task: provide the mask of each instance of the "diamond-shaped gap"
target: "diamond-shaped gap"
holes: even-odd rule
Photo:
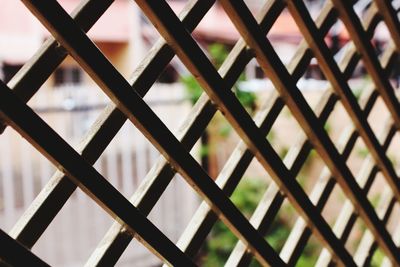
[[[240,139],[236,132],[225,118],[219,111],[216,114],[208,126],[205,133],[203,133],[202,142],[200,150],[200,155],[203,159],[208,161],[208,170],[206,167],[205,169],[214,180],[219,174],[224,167],[234,150],[238,143]],[[204,139],[205,135],[206,133],[207,137]]]
[[[89,37],[103,53],[114,66],[127,79],[139,64],[153,44],[157,40],[159,36],[154,29],[154,27],[145,20],[143,15],[138,6],[132,1],[114,1],[95,23],[88,32]],[[59,1],[65,10],[69,13],[76,9],[80,1],[75,0],[71,1]]]
[[[11,229],[41,190],[50,179],[55,170],[54,166],[31,145],[10,127],[0,136],[0,163],[0,219],[1,223],[0,227],[7,232]]]
[[[298,215],[296,211],[287,199],[285,199],[282,205],[277,214],[273,219],[271,217],[272,222],[265,236],[269,244],[279,253],[282,249],[290,233],[293,228],[295,222]]]
[[[341,188],[339,184],[335,184],[331,190],[332,190],[328,197],[328,198],[325,202],[325,204],[321,214],[326,221],[331,227],[331,229],[334,225],[337,219],[343,208],[344,204],[347,199],[346,195],[345,194]]]
[[[333,109],[324,125],[324,129],[339,152],[342,152],[348,138],[348,134],[352,127],[353,123],[347,112],[340,101],[335,104]]]
[[[374,133],[377,137],[379,136],[385,126],[385,123],[391,115],[386,105],[381,97],[378,97],[378,98],[370,113],[368,117],[368,122]]]
[[[254,157],[247,168],[243,175],[241,179],[250,179],[261,180],[266,183],[268,184],[274,181],[272,179],[270,176],[266,171],[265,169],[258,160]]]
[[[372,37],[371,42],[374,48],[376,56],[380,57],[385,50],[389,47],[389,44],[391,40],[391,36],[386,24],[382,21],[377,25]]]
[[[216,69],[219,69],[223,63],[229,52],[241,36],[223,8],[220,4],[213,4],[201,19],[192,32],[191,35],[194,40]],[[181,12],[188,3],[187,2],[169,1],[168,3],[177,15]],[[175,59],[178,57],[174,57],[175,62],[174,66],[182,76],[187,76],[189,72],[186,68],[183,63]],[[218,24],[218,28],[214,26]]]
[[[358,137],[353,148],[350,153],[348,158],[346,161],[346,163],[353,175],[353,176],[357,178],[364,174],[365,170],[367,167],[366,162],[368,158],[368,156],[371,156],[369,150],[366,146],[362,139],[363,138]]]
[[[78,189],[69,199],[38,241],[33,248],[33,252],[51,265],[83,265],[97,245],[113,220],[105,211],[83,192]]]
[[[393,236],[393,240],[395,241],[396,231],[397,231],[399,226],[398,223],[400,216],[400,204],[397,202],[395,202],[394,206],[391,213],[387,224],[386,225],[387,228],[389,232]]]
[[[299,125],[295,118],[287,107],[285,106],[279,114],[267,136],[268,141],[282,160],[283,160],[291,148],[296,145],[301,134],[304,136],[302,129]]]
[[[302,187],[305,192],[310,196],[315,188],[315,187],[319,186],[319,180],[322,175],[322,171],[325,165],[324,161],[321,158],[317,152],[313,148],[306,157],[306,158],[300,169],[296,179]]]
[[[218,220],[216,224],[214,225],[205,242],[199,252],[197,259],[200,266],[221,266],[225,263],[238,240],[236,236],[229,230],[221,220]],[[243,215],[249,218],[254,211],[267,187],[267,183],[263,180],[256,177],[244,177],[238,185],[230,198]]]
[[[38,242],[33,248],[33,252],[44,259],[48,263],[52,265],[83,265],[89,258],[113,222],[112,218],[81,190],[77,190],[53,221]],[[135,247],[134,251],[131,250],[128,256],[122,258],[124,264],[134,264],[140,266],[144,266],[144,264],[154,264],[159,263],[158,259],[150,253],[147,249],[141,245]]]
[[[349,36],[348,38],[348,33],[345,27],[345,26],[341,20],[337,20],[329,30],[327,34],[324,39],[324,40],[326,44],[330,50],[337,64],[338,64],[344,60],[344,56],[347,54],[350,44],[350,42],[348,42]]]
[[[149,218],[155,225],[161,229],[166,236],[176,243],[183,231],[185,227],[189,223],[200,203],[201,198],[186,181],[185,179],[178,174],[172,179],[167,188],[151,212]]]
[[[321,12],[321,9],[325,6],[326,0],[312,1],[314,0],[305,0],[304,3],[308,11],[313,19],[315,20]]]
[[[353,255],[356,253],[357,249],[359,246],[363,236],[367,228],[364,222],[358,217],[357,217],[345,243],[345,247],[349,252],[349,253]]]
[[[187,225],[188,225],[200,204],[200,198],[198,195],[180,175],[176,175],[169,184],[167,188],[153,208],[148,217],[152,223],[160,229],[172,242],[176,243]],[[148,251],[143,249],[141,244],[136,241],[134,241],[128,248],[119,261],[118,264],[124,265],[132,255],[140,255],[140,259],[144,261],[157,262],[153,264],[160,262],[157,258]]]
[[[308,66],[303,72],[303,76],[298,80],[297,85],[310,105],[314,105],[316,97],[329,88],[329,83],[326,79],[323,72],[319,66],[318,62],[316,58],[312,58]]]
[[[199,98],[202,92],[202,88],[195,80],[193,76],[184,74],[180,77],[174,69],[174,73],[177,75],[174,82],[169,83],[157,82],[153,84],[148,92],[144,97],[144,99],[149,106],[153,111],[162,121],[175,136],[180,127],[190,113],[192,106]],[[169,71],[170,65],[164,70],[164,74]]]
[[[292,254],[292,250],[287,248],[286,246],[292,247],[293,244],[286,243],[289,242],[294,242],[288,236],[294,237],[293,235],[299,234],[301,232],[292,233],[296,223],[300,218],[298,214],[289,201],[286,198],[283,204],[277,215],[273,220],[273,222],[266,236],[266,238],[271,245],[278,252],[285,254],[285,258],[290,255],[291,260],[298,259],[294,261],[297,265],[306,264],[305,266],[311,266],[315,262],[318,252],[321,247],[321,242],[312,235],[303,248],[304,248],[298,258]]]
[[[105,94],[101,90],[72,58],[67,57],[61,65],[60,65],[28,103],[31,108],[65,140],[71,145],[75,147],[92,125],[98,116],[109,101]]]
[[[211,8],[207,12],[195,28],[192,34],[192,36],[196,41],[203,49],[208,50],[207,47],[211,44],[217,43],[232,47],[241,36],[221,5],[217,4],[213,4]],[[169,1],[168,3],[177,15],[183,10],[187,2],[183,1]],[[213,60],[212,55],[207,53],[209,56],[210,60]]]
[[[366,12],[371,5],[372,1],[370,0],[367,0],[363,1],[357,1],[352,4],[353,6],[353,8],[357,16],[357,20],[358,19],[361,21],[365,20],[365,19],[367,12]]]
[[[382,199],[385,190],[388,185],[383,175],[379,172],[376,176],[372,184],[367,196],[371,204],[376,210],[381,209],[382,209]]]
[[[159,153],[143,134],[129,121],[127,121],[112,140],[95,164],[95,168],[115,187],[128,198],[130,197],[158,159]]]
[[[297,267],[306,266],[314,266],[318,258],[318,256],[322,248],[322,246],[320,242],[315,236],[316,235],[311,235],[311,236],[304,249],[299,259],[297,260],[296,265]]]
[[[267,35],[267,37],[283,64],[288,65],[294,56],[298,46],[300,42],[303,38],[302,35],[289,11],[285,8],[276,20]]]

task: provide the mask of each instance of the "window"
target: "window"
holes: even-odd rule
[[[57,86],[70,85],[74,85],[82,83],[83,75],[83,73],[81,69],[77,67],[60,67],[55,71],[54,76],[54,85]]]

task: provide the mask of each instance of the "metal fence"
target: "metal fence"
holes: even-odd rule
[[[400,47],[400,26],[396,12],[390,1],[374,1],[361,19],[353,10],[354,1],[335,0],[327,1],[316,19],[312,19],[302,0],[267,0],[255,18],[241,0],[218,0],[243,37],[235,46],[218,72],[189,34],[215,2],[211,0],[189,1],[178,18],[164,0],[136,0],[137,4],[158,30],[161,37],[129,82],[120,75],[84,33],[90,28],[113,1],[86,0],[69,17],[56,1],[24,0],[22,1],[54,36],[44,46],[8,85],[0,84],[0,109],[5,121],[23,136],[59,169],[45,186],[44,190],[9,234],[1,232],[0,245],[8,248],[0,250],[0,257],[6,262],[17,265],[29,260],[32,264],[45,265],[43,261],[29,251],[73,193],[77,186],[114,218],[115,222],[88,260],[88,265],[107,265],[115,263],[134,237],[166,263],[177,266],[194,266],[193,258],[217,219],[221,219],[240,240],[226,265],[248,264],[253,256],[263,265],[282,266],[295,264],[311,234],[325,247],[317,263],[327,266],[331,261],[344,266],[367,265],[378,246],[386,255],[385,264],[400,265],[399,231],[390,234],[385,225],[400,194],[400,183],[394,168],[385,152],[400,123],[400,107],[393,87],[388,78],[396,58],[396,52]],[[89,131],[76,152],[24,103],[34,94],[68,52],[91,76],[112,101]],[[92,166],[127,118],[138,128],[162,155],[141,183],[129,201]],[[179,132],[174,135],[142,99],[163,69],[176,54],[198,80],[205,92],[187,116]],[[160,197],[177,171],[199,194],[204,200],[177,243],[173,242],[146,217]],[[221,111],[242,139],[214,182],[188,152],[198,139],[217,110]],[[254,57],[277,90],[252,120],[230,89],[248,62]],[[276,183],[270,185],[252,217],[248,221],[228,198],[254,156]],[[291,13],[304,37],[292,61],[287,67],[283,65],[265,35],[285,7]],[[291,148],[284,160],[280,159],[265,137],[284,106],[287,106],[305,133],[298,143]],[[263,237],[286,198],[300,215],[283,249],[278,254]],[[314,56],[330,85],[316,108],[311,109],[296,84]],[[337,148],[322,126],[338,101],[345,108],[354,125]],[[327,167],[310,195],[306,194],[296,177],[311,149],[315,149]],[[323,38],[338,18],[342,20],[352,40],[345,47],[344,54],[337,63]],[[336,225],[331,227],[320,214],[336,184],[342,189],[348,200],[338,216]],[[382,99],[391,115],[382,133],[375,135],[366,119],[378,98]],[[359,136],[371,153],[359,174],[354,175],[345,162]],[[358,63],[363,64],[372,80],[364,89],[358,102],[347,82]],[[376,25],[382,21],[387,25],[393,41],[381,56],[377,56],[370,41]],[[344,245],[357,216],[366,224],[365,236],[353,256]],[[388,186],[376,210],[366,196],[378,173],[382,174]]]

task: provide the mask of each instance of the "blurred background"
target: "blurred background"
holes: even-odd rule
[[[28,104],[71,145],[78,150],[82,139],[110,101],[72,57],[67,57]],[[85,263],[112,223],[112,219],[86,195],[77,190],[33,248],[34,252],[53,266],[80,266]],[[53,174],[56,169],[27,142],[8,127],[0,139],[0,228],[9,232]],[[133,1],[116,0],[89,32],[89,36],[92,40],[126,79],[130,78],[160,37],[156,30],[140,11]],[[17,73],[35,54],[51,35],[30,13],[19,0],[2,0],[0,11],[0,79],[13,85]],[[132,195],[159,157],[159,153],[129,121],[122,128],[95,165],[96,169],[128,198]],[[203,91],[194,78],[176,56],[160,76],[144,99],[176,136],[186,116]],[[177,241],[202,201],[178,174],[152,211],[149,217],[173,242]],[[239,141],[238,136],[221,114],[217,113],[201,138],[191,152],[213,179],[217,178]],[[216,3],[193,32],[193,36],[215,66],[220,68],[240,36],[220,5]],[[268,102],[275,89],[255,60],[251,60],[232,89],[251,115]],[[247,217],[251,216],[264,193],[272,181],[257,161],[253,160],[231,198]],[[283,63],[290,67],[296,52],[303,38],[289,12],[284,10],[273,25],[267,36]],[[220,222],[214,226],[197,258],[198,264],[204,266],[221,266],[227,259],[238,239]],[[283,109],[266,137],[283,160],[303,134],[288,108]],[[329,85],[314,58],[299,80],[298,85],[310,106],[315,108]],[[284,245],[297,218],[295,210],[286,201],[265,237],[278,252]],[[137,241],[133,241],[118,262],[117,266],[158,266],[161,262]],[[296,177],[309,195],[324,170],[324,163],[313,150]],[[325,124],[325,128],[336,145],[340,147],[340,141],[351,121],[339,102]],[[330,30],[325,39],[337,62],[341,61],[351,37],[339,21]],[[336,188],[323,211],[323,215],[330,225],[334,224],[346,198],[340,188]],[[348,83],[358,98],[371,81],[362,64],[358,64]],[[358,140],[347,162],[353,173],[357,174],[369,153],[362,141]],[[379,98],[368,118],[375,133],[379,133],[384,127],[384,118],[389,114]],[[322,246],[312,237],[296,266],[309,266],[316,262]],[[371,40],[379,57],[386,49],[390,38],[388,31],[384,24],[379,23]],[[356,250],[365,229],[363,222],[357,222],[345,247],[352,251]],[[374,188],[367,194],[373,204],[377,205],[385,181],[378,173]],[[399,168],[398,138],[397,133],[387,152],[395,167]],[[319,14],[326,1],[322,0],[305,1],[314,20]],[[70,14],[79,4],[80,0],[57,0]],[[355,6],[357,14],[362,18],[370,4],[369,0],[359,0]],[[188,1],[169,0],[169,4],[178,15]],[[246,0],[247,4],[255,14],[259,12],[264,1],[258,0]],[[400,73],[395,71],[391,75],[391,83],[397,88],[400,81]],[[378,249],[372,264],[378,264],[383,256]],[[391,219],[388,224],[389,229],[395,227],[396,219]],[[396,203],[393,218],[397,217],[399,207]]]

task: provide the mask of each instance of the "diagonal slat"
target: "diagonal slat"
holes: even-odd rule
[[[279,208],[283,201],[283,196],[279,193],[279,189],[272,184],[265,193],[263,197],[267,201],[260,201],[259,206],[253,214],[250,220],[262,234],[266,234],[272,222],[271,218],[275,217]],[[306,226],[300,217],[295,226],[296,233],[291,232],[289,238],[280,254],[283,259],[291,265],[295,263],[300,253],[304,248],[308,238],[311,236],[311,231]],[[301,140],[293,147],[289,151],[284,160],[295,175],[298,172],[305,161],[307,154],[304,149],[308,142],[307,137],[303,136]],[[334,181],[324,177],[331,174],[325,170],[322,175],[319,182],[311,194],[311,200],[320,208],[325,204],[334,186]],[[328,88],[321,98],[316,108],[316,112],[322,124],[324,123],[337,100],[334,93]],[[341,48],[346,51],[340,63],[341,70],[346,77],[350,77],[356,67],[358,60],[357,54],[354,46]],[[242,242],[238,242],[231,254],[227,262],[228,266],[235,265],[245,266],[250,264],[251,256]],[[362,100],[365,99],[362,104],[365,114],[369,113],[377,98],[377,93],[373,90],[363,91]],[[330,27],[322,27],[318,25],[323,23],[328,24],[327,19],[333,8],[331,3],[327,2],[316,22],[322,34],[324,35]],[[368,18],[366,21],[366,27],[369,32],[373,32],[377,23],[376,17],[377,13],[375,6],[371,6],[368,11]],[[357,133],[346,134],[346,145],[342,153],[343,157],[349,154],[354,144]],[[387,50],[383,59],[385,59],[384,64],[388,69],[393,62],[393,51]],[[303,39],[298,51],[305,51],[307,44]],[[299,73],[299,71],[292,70],[290,74]],[[289,64],[289,68],[294,64]],[[293,58],[298,58],[298,55]],[[289,240],[294,241],[289,243]]]
[[[391,1],[374,0],[374,3],[379,7],[379,11],[382,15],[384,20],[391,35],[392,39],[396,45],[398,51],[400,51],[400,24],[398,18],[398,16],[391,3],[390,4]]]
[[[93,266],[100,263],[113,264],[123,252],[131,239],[131,237],[127,236],[122,226],[116,223],[114,223],[107,233],[86,264],[88,266]],[[250,59],[243,41],[238,41],[219,71],[223,77],[227,84],[233,84],[237,79]],[[153,193],[149,185],[154,183],[158,185],[157,180],[168,180],[172,178],[172,175],[163,174],[160,172],[152,176],[151,173],[146,177],[141,186],[130,200],[144,213],[148,213],[154,205],[155,201],[146,201],[148,194],[157,199],[160,194],[160,189]],[[245,148],[237,148],[239,154],[234,162],[230,163],[230,170],[222,171],[229,182],[230,190],[223,186],[222,188],[227,195],[229,191],[233,191],[242,175],[248,165],[248,159],[253,158]],[[257,117],[264,121],[260,127],[266,130],[270,128],[283,107],[282,103],[276,94],[275,97],[271,102],[273,104],[264,107],[258,113]],[[213,223],[217,220],[217,216],[211,210],[208,204],[204,204],[207,210],[212,213],[212,218],[210,223],[206,223],[206,227],[198,232],[195,238],[191,238],[189,248],[184,249],[185,253],[193,257],[205,239]],[[277,1],[265,6],[261,12],[263,18],[260,23],[261,27],[269,29],[272,27],[272,18],[277,17],[283,8],[283,3]],[[216,110],[212,105],[209,109],[213,110],[212,115]],[[203,103],[203,97],[196,104]],[[217,179],[217,184],[221,186],[220,179]],[[188,118],[193,118],[193,115],[189,114]],[[207,122],[209,122],[211,117],[207,117]],[[201,132],[206,128],[199,128]],[[184,125],[190,125],[187,121]],[[162,163],[156,163],[159,167]],[[165,160],[162,160],[166,165]]]
[[[171,163],[196,191],[200,193],[209,203],[236,235],[251,246],[259,260],[265,264],[284,264],[272,248],[257,232],[240,212],[215,184],[212,180],[154,113],[137,93],[133,91],[124,78],[114,68],[61,7],[56,1],[49,1],[45,3],[41,1],[25,0],[24,3],[54,35],[97,83],[103,90],[125,114],[145,135],[155,146]]]
[[[282,266],[285,262],[294,265],[312,233],[316,234],[325,246],[316,265],[325,266],[337,263],[348,266],[357,264],[368,265],[378,244],[382,247],[393,263],[399,263],[399,251],[384,226],[392,213],[394,205],[400,194],[400,182],[385,152],[400,124],[399,104],[388,78],[396,55],[392,46],[383,54],[381,66],[369,40],[373,37],[375,26],[384,18],[398,51],[400,47],[400,25],[391,1],[374,1],[369,7],[363,28],[352,7],[357,1],[328,0],[314,24],[301,0],[267,0],[256,21],[242,1],[220,1],[243,37],[217,72],[191,37],[190,34],[216,0],[191,0],[181,13],[179,21],[165,1],[147,0],[136,0],[167,41],[159,40],[136,71],[129,84],[103,56],[85,34],[111,4],[112,0],[83,0],[69,17],[55,1],[22,0],[49,29],[52,35],[7,85],[0,83],[0,132],[10,124],[60,168],[11,231],[9,236],[0,230],[0,246],[11,248],[0,252],[0,258],[12,265],[21,265],[26,256],[39,265],[46,264],[22,246],[31,248],[43,233],[78,185],[111,215],[115,218],[115,222],[88,261],[87,266],[114,265],[134,236],[169,265],[194,265],[190,258],[195,255],[218,217],[239,237],[240,252],[235,248],[226,265],[248,265],[252,252],[263,265]],[[25,104],[67,55],[71,54],[112,99],[80,144],[78,154]],[[129,202],[91,166],[98,159],[128,117],[163,154],[147,175]],[[141,99],[176,53],[203,86],[205,92],[190,112],[176,138]],[[176,246],[146,218],[178,171],[205,199]],[[219,108],[242,138],[214,183],[188,153]],[[278,90],[259,111],[253,122],[230,90],[248,62],[255,56]],[[271,184],[250,220],[246,220],[226,196],[231,194],[254,156],[278,184]],[[287,69],[281,63],[265,35],[287,4],[305,37]],[[265,137],[286,103],[305,131],[282,162]],[[283,249],[279,255],[262,239],[286,196],[301,215]],[[334,90],[328,87],[313,113],[296,87],[296,83],[304,73],[314,53]],[[316,185],[309,198],[295,179],[312,147],[318,151],[327,165],[321,175],[323,183]],[[339,97],[356,126],[344,132],[338,152],[322,128]],[[342,61],[337,65],[322,39],[340,15],[354,42],[349,44]],[[326,223],[320,213],[335,184],[335,178],[349,197],[332,230]],[[359,106],[346,83],[361,57],[377,89],[371,86],[364,90]],[[366,119],[380,94],[394,121],[389,120],[378,141]],[[369,156],[355,180],[345,162],[358,137],[362,137],[377,164]],[[354,257],[350,256],[344,246],[358,214],[373,233],[367,230]],[[384,190],[376,215],[366,196],[378,171],[382,171],[390,186]]]
[[[0,266],[23,266],[27,264],[28,261],[31,266],[50,266],[43,261],[22,245],[8,235],[2,230],[0,228]]]
[[[208,206],[203,202],[180,238],[178,242],[178,246],[191,256],[199,250],[201,245],[217,219]],[[245,148],[245,144],[242,143],[237,146],[228,162],[215,181],[221,186],[227,194],[232,194],[233,190],[232,182],[235,188],[238,182],[237,176],[243,176],[244,170],[239,173],[237,169],[242,168],[244,163],[247,167],[254,156],[248,157],[249,150]],[[275,217],[283,200],[283,196],[279,193],[279,189],[275,184],[271,184],[268,189],[260,203],[261,206],[268,207],[268,212],[262,216],[266,217],[262,223],[263,229],[258,228],[258,232],[264,233],[272,221],[270,218]],[[304,138],[293,147],[292,147],[284,161],[295,177],[311,149],[308,139]],[[269,131],[277,117],[283,106],[279,94],[273,91],[267,104],[270,110],[265,110],[266,114],[259,117],[264,118],[264,122],[256,117],[255,121],[262,131]],[[296,54],[293,59],[289,64],[292,76],[295,76],[297,80],[305,71],[311,59],[307,45],[304,41],[298,49]],[[320,112],[319,119],[322,121],[326,120],[332,109],[336,100],[333,93],[330,91],[324,95],[319,103],[321,108],[317,108]],[[321,30],[327,32],[334,22],[334,14],[332,6],[328,3],[323,9],[319,18]],[[354,60],[348,60],[345,64],[349,70],[355,67]],[[264,7],[278,3],[282,3],[279,1],[268,1]],[[264,16],[261,11],[258,17],[271,19],[271,17],[268,13]],[[228,259],[227,265],[238,265]],[[248,252],[244,245],[240,254]],[[345,70],[346,74],[353,72]],[[292,154],[297,154],[297,156],[291,157]],[[259,23],[261,28],[263,23]],[[348,59],[353,57],[346,57]]]
[[[28,247],[32,247],[77,187],[62,172],[58,171],[51,178],[45,187],[10,232],[10,235],[21,242]],[[86,161],[92,164],[96,161],[126,120],[126,116],[111,102],[105,109],[80,143],[78,151],[82,154]],[[172,50],[167,46],[163,40],[159,40],[144,60],[145,67],[141,68],[135,73],[131,83],[140,95],[144,96],[163,69],[174,56]],[[198,139],[201,133],[213,116],[212,107],[211,103],[206,98],[202,98],[203,100],[199,102],[188,117],[192,119],[184,123],[189,126],[182,135],[181,141],[188,149],[193,146]],[[201,1],[203,2],[192,1],[182,12],[184,14],[183,21],[188,28],[193,28],[197,24],[208,9],[213,4],[214,0]],[[21,82],[19,86],[14,88],[15,93],[24,101],[28,100],[21,96],[19,92],[24,91],[29,91],[30,87],[26,88],[25,82]],[[40,63],[36,68],[31,68],[28,75],[33,77],[40,68]],[[170,172],[171,168],[166,164],[164,172]],[[50,60],[54,60],[49,56],[45,56],[42,61]],[[147,204],[151,206],[158,198]],[[149,193],[147,199],[150,196],[155,197],[153,193]],[[154,184],[154,188],[158,188],[158,184]],[[247,57],[244,51],[242,57]],[[240,65],[240,59],[235,63]],[[143,209],[139,205],[138,208]]]
[[[400,182],[392,165],[379,143],[366,118],[359,106],[355,97],[343,76],[321,35],[320,35],[303,2],[296,0],[288,0],[288,6],[294,17],[296,22],[313,51],[325,75],[330,82],[337,93],[340,97],[341,102],[355,125],[360,135],[392,189],[397,198],[400,200]]]
[[[400,259],[397,249],[384,226],[379,219],[370,203],[356,182],[352,174],[319,122],[301,94],[285,68],[269,43],[263,36],[259,30],[250,12],[242,1],[222,1],[227,12],[238,29],[246,39],[247,43],[254,49],[260,65],[270,78],[285,100],[287,105],[300,124],[308,135],[310,140],[336,178],[338,182],[356,207],[359,208],[361,216],[380,242],[380,244],[395,261]]]
[[[25,103],[38,91],[40,87],[48,78],[60,63],[64,60],[67,55],[66,50],[51,36],[41,47],[35,55],[27,61],[24,65],[13,77],[7,84]],[[71,14],[75,21],[79,24],[83,31],[87,32],[96,22],[114,1],[115,0],[84,0],[77,6]],[[0,122],[0,133],[2,133],[7,126]]]
[[[95,200],[98,204],[115,218],[124,222],[134,231],[139,235],[141,241],[159,257],[173,264],[184,264],[190,266],[194,265],[190,259],[184,254],[157,228],[146,218],[130,203],[125,199],[121,193],[117,190],[91,166],[81,158],[79,154],[72,148],[50,127],[29,108],[18,99],[5,84],[0,82],[0,113],[8,123],[33,145],[59,169],[66,173],[70,179]]]
[[[179,48],[176,52],[186,66],[194,75],[209,95],[219,107],[222,112],[256,156],[260,162],[287,195],[289,199],[300,214],[305,217],[308,222],[312,224],[316,234],[336,255],[340,255],[340,259],[344,265],[354,265],[352,258],[340,242],[333,234],[327,224],[312,204],[303,190],[281,161],[279,157],[255,126],[254,123],[232,93],[227,89],[211,64],[190,36],[182,27],[179,21],[168,7],[159,1],[137,1],[139,5],[159,31],[170,44],[174,44]],[[255,27],[259,25],[254,21]],[[242,10],[246,6],[240,6]]]
[[[400,128],[400,105],[394,93],[393,88],[389,82],[388,77],[384,72],[375,53],[374,49],[368,40],[367,35],[364,31],[357,15],[352,8],[350,1],[332,0],[332,2],[337,10],[341,19],[345,25],[348,32],[349,32],[350,36],[362,57],[364,65],[375,84],[380,94],[392,116],[397,128]]]
[[[329,49],[324,42],[317,29],[303,2],[295,0],[289,0],[288,6],[305,38],[314,52],[326,77],[327,77],[340,97],[341,101],[347,112],[350,116],[359,134],[362,138],[383,174],[386,180],[391,187],[397,199],[400,200],[400,182],[394,169],[370,127],[354,96],[330,53]],[[398,262],[400,265],[400,254],[391,237],[385,228],[379,226],[374,223],[373,225],[377,228],[374,233],[380,245],[389,255],[393,262]]]

